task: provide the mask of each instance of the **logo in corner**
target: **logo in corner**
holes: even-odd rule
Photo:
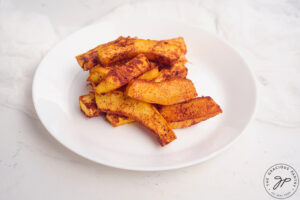
[[[297,190],[299,183],[299,178],[297,173],[295,169],[290,166],[286,164],[276,164],[268,169],[264,177],[264,186],[268,194],[273,197],[279,199],[285,199],[291,197]]]

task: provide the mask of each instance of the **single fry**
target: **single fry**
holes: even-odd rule
[[[86,116],[90,118],[93,117],[99,116],[101,113],[99,109],[98,109],[96,105],[94,93],[88,93],[90,94],[80,96],[79,98],[79,102],[81,110]]]
[[[178,78],[173,78],[173,79],[161,82],[153,82],[142,80],[136,80],[129,84],[126,89],[125,94],[132,98],[142,101],[150,103],[158,104],[163,105],[170,105],[189,100],[197,96],[197,92],[191,80],[186,79]]]
[[[210,118],[220,113],[222,113],[222,110],[218,104],[216,104],[214,100],[210,97],[197,97],[197,98],[181,103],[167,106],[163,106],[158,109],[162,116],[170,123],[176,122],[177,124],[176,126],[180,126],[178,124],[177,122],[182,122],[181,124],[184,124],[182,121],[189,120],[193,120],[188,123],[185,123],[191,125]],[[175,125],[175,124],[171,125],[174,129]]]
[[[122,65],[116,67],[111,70],[107,75],[94,89],[94,91],[98,94],[109,92],[121,87],[126,84],[130,82],[133,79],[150,70],[152,66],[153,65],[150,65],[148,60],[144,55],[140,54],[131,60]]]
[[[123,93],[119,91],[114,91],[112,92],[98,95],[98,94],[95,95],[96,99],[96,103],[99,109],[104,112],[108,112],[128,117],[137,121],[141,123],[155,133],[156,136],[161,145],[163,146],[167,144],[176,139],[176,136],[166,121],[157,110],[153,105],[140,101],[128,97]]]
[[[116,40],[99,46],[83,54],[76,56],[77,62],[84,70],[88,70],[99,64],[106,66],[110,64],[121,60],[133,58],[139,54],[145,54],[148,59],[152,60],[166,64],[171,65],[171,63],[176,61],[179,57],[186,53],[186,46],[183,38],[181,37],[176,38],[168,40],[157,41],[153,40],[146,40],[121,36]]]
[[[106,116],[107,121],[113,126],[116,127],[121,125],[130,123],[134,122],[134,120],[124,116],[114,114],[110,113],[107,113]]]

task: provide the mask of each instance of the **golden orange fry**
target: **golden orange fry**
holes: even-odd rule
[[[98,109],[96,105],[94,93],[88,93],[90,94],[80,96],[79,98],[79,102],[81,110],[86,116],[90,118],[92,117],[99,116],[101,113],[99,109]]]
[[[222,110],[218,104],[216,104],[214,100],[210,97],[198,97],[196,98],[182,103],[166,106],[162,106],[158,109],[159,111],[162,115],[168,122],[172,128],[184,128],[199,122],[210,118],[220,113],[222,113]]]
[[[169,80],[161,82],[154,82],[142,80],[136,80],[127,86],[125,94],[132,98],[142,101],[150,103],[158,104],[163,105],[170,105],[189,100],[197,96],[197,92],[191,80],[179,78],[174,78]]]
[[[113,91],[113,92],[97,95],[99,94],[95,94],[96,99],[96,103],[99,109],[104,112],[108,112],[124,116],[133,119],[142,124],[155,133],[156,136],[161,145],[163,146],[167,144],[176,139],[176,136],[166,121],[157,110],[153,105],[140,101],[131,98],[127,96],[122,92],[118,91]]]

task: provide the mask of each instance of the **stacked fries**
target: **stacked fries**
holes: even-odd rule
[[[187,61],[185,55],[187,50],[183,37],[173,38],[175,39],[157,41],[126,37],[121,37],[111,42],[97,46],[97,47],[83,54],[76,56],[78,63],[85,71],[89,70],[89,76],[87,80],[92,87],[93,92],[79,97],[80,108],[87,117],[94,117],[105,114],[108,122],[114,127],[130,123],[136,121],[142,124],[153,132],[158,139],[159,143],[163,146],[173,141],[176,137],[172,129],[185,128],[215,116],[222,112],[220,106],[210,97],[197,97],[197,93],[192,81],[186,78],[188,70],[185,65]]]

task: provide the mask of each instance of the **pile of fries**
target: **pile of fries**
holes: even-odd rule
[[[173,141],[177,137],[172,129],[185,128],[215,116],[222,112],[220,106],[216,104],[211,97],[197,97],[197,93],[192,81],[186,78],[188,70],[185,65],[187,61],[185,57],[187,49],[183,38],[179,37],[174,39],[157,41],[153,40],[146,40],[128,37],[119,37],[118,39],[99,46],[83,54],[76,56],[79,65],[85,71],[89,70],[88,85],[92,85],[92,92],[79,97],[80,108],[87,117],[94,117],[105,114],[108,122],[114,127],[130,123],[136,121],[142,124],[153,132],[158,139],[159,143],[163,146]]]

